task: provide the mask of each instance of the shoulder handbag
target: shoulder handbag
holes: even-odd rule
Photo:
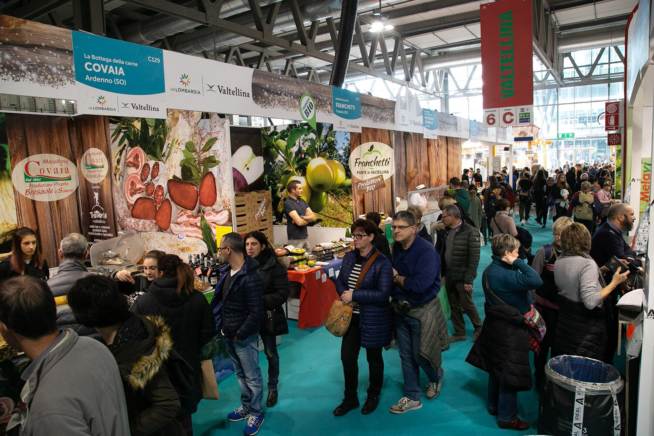
[[[545,336],[546,332],[546,326],[545,321],[537,309],[532,304],[529,311],[523,314],[524,323],[530,328],[532,334],[538,342],[541,342]],[[486,290],[490,293],[491,296],[502,304],[507,305],[509,304],[500,298],[490,287],[486,273],[485,272],[483,278]]]
[[[284,335],[289,333],[287,319],[284,310],[280,305],[271,310],[264,310],[264,321],[262,329],[262,333],[271,336],[275,336]]]
[[[219,399],[219,394],[215,371],[214,369],[213,362],[210,358],[206,360],[201,361],[202,383],[202,393],[204,399],[217,400]]]
[[[326,329],[335,336],[340,337],[344,336],[348,329],[351,321],[353,308],[351,303],[343,303],[340,299],[336,299],[333,303],[328,314],[325,324]],[[359,287],[368,271],[374,263],[379,255],[379,251],[375,251],[363,266],[355,287],[355,289]]]

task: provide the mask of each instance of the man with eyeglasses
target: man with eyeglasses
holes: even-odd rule
[[[246,420],[244,435],[255,435],[259,430],[264,420],[264,413],[262,404],[263,382],[258,356],[258,338],[264,312],[263,299],[263,283],[257,262],[246,255],[245,244],[239,233],[228,233],[221,240],[219,250],[219,259],[227,265],[221,273],[221,277],[216,286],[212,307],[217,326],[224,337],[227,351],[233,363],[241,390],[241,405],[228,414],[228,419],[233,422]]]
[[[466,339],[465,329],[464,312],[469,316],[474,328],[473,338],[477,337],[481,329],[482,322],[472,299],[473,285],[480,257],[480,248],[479,231],[462,220],[460,209],[454,205],[446,207],[441,214],[442,221],[447,229],[441,254],[441,270],[445,279],[445,285],[451,308],[451,315],[454,333],[449,342],[462,341]]]
[[[440,308],[437,297],[440,286],[440,259],[438,254],[430,243],[417,236],[417,220],[411,212],[401,211],[394,215],[392,227],[395,242],[393,246],[394,287],[392,294],[395,316],[396,336],[399,348],[404,382],[404,396],[389,409],[391,413],[400,414],[421,408],[419,376],[420,368],[426,373],[429,382],[425,392],[427,399],[437,398],[442,387],[443,373],[441,366],[441,346],[439,338],[437,312]]]
[[[590,253],[591,257],[595,260],[598,266],[602,267],[614,256],[620,259],[635,258],[635,254],[631,248],[625,241],[623,234],[627,233],[632,230],[635,220],[635,211],[629,204],[619,203],[610,207],[608,214],[607,221],[598,228],[592,239],[592,245]]]

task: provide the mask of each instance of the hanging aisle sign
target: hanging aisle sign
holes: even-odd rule
[[[438,136],[437,131],[439,126],[438,121],[437,113],[435,111],[428,109],[423,109],[422,113],[423,117],[423,124],[424,130],[423,134],[424,138],[429,139],[437,139]]]
[[[342,88],[332,87],[332,110],[335,117],[334,123],[335,129],[353,132],[361,132],[361,126],[359,119],[361,118],[361,102],[360,95]]]
[[[360,132],[363,127],[463,138],[468,138],[468,121],[445,113],[436,113],[436,133],[425,127],[420,101],[416,94],[404,88],[395,102],[303,80],[230,64],[57,27],[0,14],[0,57],[0,94],[61,99],[77,102],[74,115],[91,114],[123,117],[166,118],[166,110],[178,109],[302,121],[298,102],[305,93],[311,95],[315,104],[316,122],[333,124],[337,130]],[[48,107],[42,110],[20,105],[2,110],[26,113],[50,113]],[[505,136],[499,129],[489,141],[494,142]]]
[[[480,8],[483,94],[484,122],[491,127],[504,127],[526,125],[533,123],[533,76],[532,53],[532,7],[531,0],[501,0],[493,3],[482,4]]]
[[[105,115],[109,114],[155,118],[166,118],[166,110],[164,98],[165,93],[163,50],[77,31],[72,31],[72,39],[75,79],[80,89],[77,98],[80,109],[85,113]]]

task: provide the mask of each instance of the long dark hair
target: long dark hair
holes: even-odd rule
[[[248,238],[253,238],[257,240],[262,247],[262,251],[261,251],[260,255],[266,253],[267,256],[271,253],[274,253],[273,248],[265,234],[259,231],[254,231],[249,233],[245,236],[244,241],[247,241]]]
[[[31,261],[32,264],[40,268],[43,267],[43,260],[41,255],[39,238],[35,231],[27,227],[21,227],[14,232],[12,243],[12,254],[10,258],[10,265],[12,270],[16,273],[22,275],[25,270],[25,261],[21,246],[22,240],[28,236],[34,236],[37,241],[36,249]]]
[[[194,275],[191,267],[183,262],[178,256],[171,254],[166,254],[159,259],[158,264],[159,270],[163,273],[163,277],[168,278],[175,278],[177,281],[177,293],[181,296],[190,296],[194,291]]]

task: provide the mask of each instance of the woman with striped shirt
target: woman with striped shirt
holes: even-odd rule
[[[341,416],[360,406],[357,391],[358,385],[358,357],[361,347],[366,349],[370,378],[367,399],[361,411],[363,415],[372,413],[378,405],[383,381],[383,365],[382,348],[390,343],[391,337],[392,316],[389,301],[393,280],[391,262],[372,245],[377,230],[375,224],[368,220],[360,219],[355,221],[351,227],[355,250],[345,255],[336,284],[336,289],[342,301],[353,305],[353,316],[348,330],[343,337],[341,348],[341,358],[343,366],[345,384],[344,401],[332,412],[336,416]]]

